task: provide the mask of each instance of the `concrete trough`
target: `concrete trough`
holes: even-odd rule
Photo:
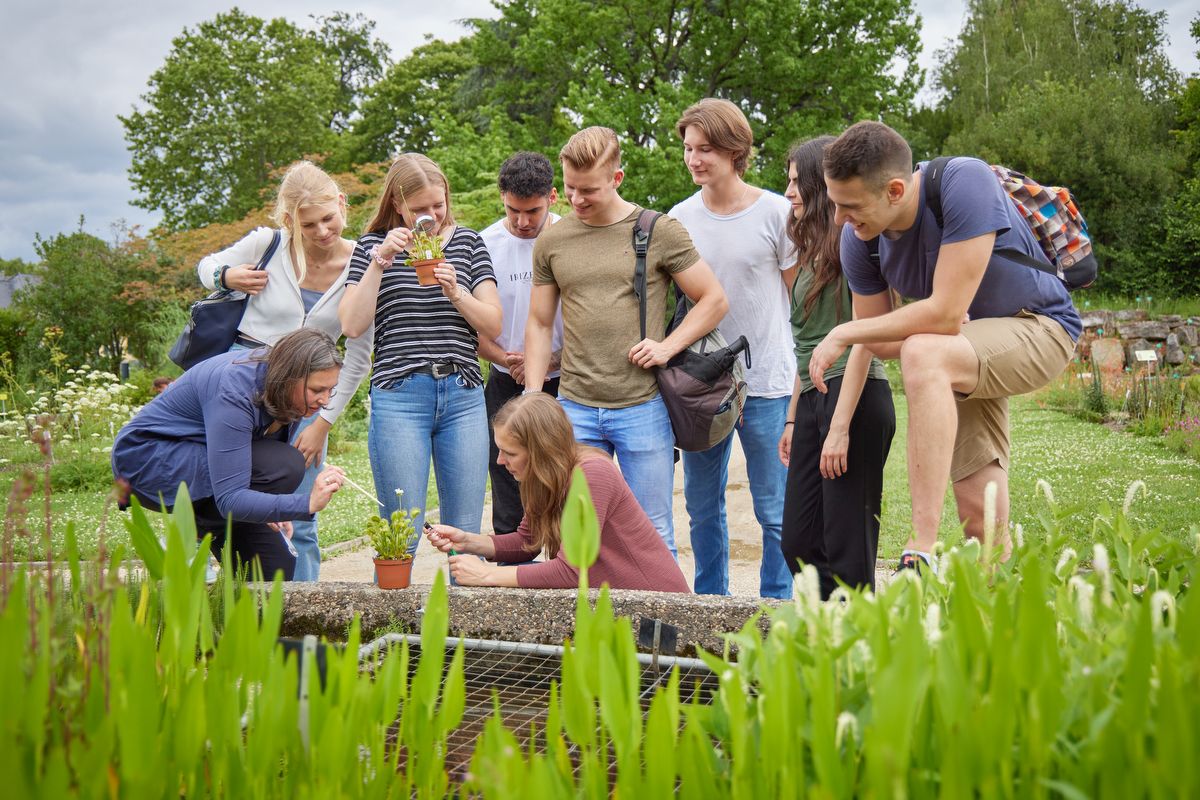
[[[360,615],[363,642],[388,632],[417,632],[430,585],[418,585],[402,590],[381,590],[371,583],[293,583],[284,585],[283,633],[287,637],[322,636],[331,641],[344,641],[353,616]],[[573,633],[576,590],[534,590],[495,588],[449,587],[450,633],[456,636],[558,645]],[[779,606],[781,601],[752,598],[619,590],[609,592],[615,614],[631,618],[635,635],[643,619],[659,620],[679,630],[674,655],[695,656],[698,647],[718,653],[724,649],[724,634],[738,631],[759,609]],[[764,614],[758,621],[759,630],[766,634],[767,620]],[[599,590],[591,590],[593,603]]]

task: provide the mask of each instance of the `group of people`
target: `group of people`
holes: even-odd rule
[[[320,168],[302,161],[285,174],[275,209],[283,246],[258,270],[275,232],[265,227],[199,262],[204,286],[238,289],[250,295],[235,349],[189,370],[122,430],[113,448],[113,469],[149,507],[172,507],[179,482],[187,482],[200,529],[222,540],[228,523],[235,555],[293,580],[315,580],[320,570],[315,518],[347,479],[341,469],[323,464],[327,434],[369,371],[371,384],[368,449],[382,514],[422,507],[433,462],[441,523],[426,529],[430,544],[449,555],[450,573],[459,584],[572,588],[579,576],[561,548],[560,516],[576,466],[585,477],[601,523],[600,554],[589,575],[616,588],[689,591],[677,562],[673,522],[674,436],[653,372],[712,329],[749,342],[748,393],[735,430],[744,452],[754,512],[763,535],[760,594],[784,599],[801,564],[815,565],[826,597],[839,584],[873,587],[884,471],[896,423],[882,360],[899,358],[909,407],[908,463],[913,529],[898,567],[930,570],[947,478],[952,481],[965,532],[982,537],[984,486],[997,484],[999,549],[1007,549],[1008,396],[1043,386],[1065,367],[1080,331],[1079,317],[1059,280],[993,253],[1004,246],[1041,258],[1041,249],[987,165],[972,158],[953,159],[943,175],[940,219],[925,204],[921,169],[903,138],[881,123],[862,121],[840,135],[801,142],[788,155],[786,189],[782,196],[744,181],[754,139],[747,118],[733,102],[707,98],[687,109],[677,123],[685,165],[699,190],[657,221],[646,257],[646,334],[641,337],[634,281],[633,227],[642,209],[620,196],[624,174],[617,135],[603,126],[581,129],[560,150],[562,183],[571,214],[557,217],[554,165],[541,154],[517,152],[498,171],[505,216],[480,233],[455,223],[449,181],[423,154],[401,154],[390,166],[374,216],[357,242],[345,238],[345,196]],[[729,539],[725,500],[733,433],[709,450],[681,455],[697,593],[728,594]],[[444,257],[433,286],[422,286],[406,261],[420,228],[440,236]],[[690,302],[690,311],[668,333],[665,314],[673,291]],[[494,535],[479,535],[489,474]],[[347,337],[344,367],[334,342]]]

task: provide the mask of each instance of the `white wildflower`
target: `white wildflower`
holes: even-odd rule
[[[1054,505],[1055,500],[1051,486],[1045,479],[1038,479],[1035,487],[1043,492],[1049,504]]]
[[[1066,567],[1077,560],[1077,553],[1073,548],[1065,547],[1062,552],[1054,571],[1055,575],[1061,578]]]
[[[942,637],[942,633],[940,625],[940,605],[934,601],[927,606],[924,621],[925,637],[928,644],[934,647],[939,643]]]
[[[836,731],[835,736],[836,746],[840,748],[846,740],[847,736],[857,737],[858,725],[855,715],[847,711],[843,711],[838,717],[836,723]]]
[[[1150,600],[1150,607],[1152,622],[1155,629],[1161,629],[1164,625],[1170,629],[1174,629],[1176,613],[1175,597],[1170,593],[1164,590],[1154,592]]]
[[[1101,602],[1106,606],[1110,606],[1112,602],[1112,579],[1108,551],[1102,543],[1095,543],[1093,554],[1093,568],[1101,580],[1102,590]]]
[[[1075,595],[1080,618],[1080,624],[1085,627],[1090,626],[1093,615],[1093,598],[1095,587],[1079,575],[1071,576],[1068,586]]]
[[[1133,503],[1139,490],[1145,493],[1146,489],[1145,483],[1139,479],[1130,484],[1126,492],[1123,507],[1123,512],[1127,517],[1130,512]]]

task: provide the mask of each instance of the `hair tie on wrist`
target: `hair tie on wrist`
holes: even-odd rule
[[[222,266],[215,272],[214,277],[215,282],[218,288],[228,289],[229,288],[225,281],[226,272],[231,268],[227,265]]]
[[[785,422],[785,426],[788,425],[794,425],[796,421],[792,420],[786,420]]]

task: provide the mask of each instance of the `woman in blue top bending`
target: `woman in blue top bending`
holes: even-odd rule
[[[186,483],[193,505],[199,534],[213,533],[213,550],[218,556],[224,543],[227,518],[232,518],[231,547],[237,566],[258,560],[267,579],[281,569],[288,581],[294,576],[296,558],[290,544],[292,520],[310,519],[326,505],[345,480],[341,469],[329,466],[319,474],[309,493],[295,493],[305,473],[305,456],[289,443],[300,420],[328,406],[343,364],[335,344],[325,332],[304,328],[279,339],[274,347],[221,354],[196,365],[140,411],[118,434],[112,452],[113,473],[129,482],[133,493],[146,508],[172,510],[180,483]]]

